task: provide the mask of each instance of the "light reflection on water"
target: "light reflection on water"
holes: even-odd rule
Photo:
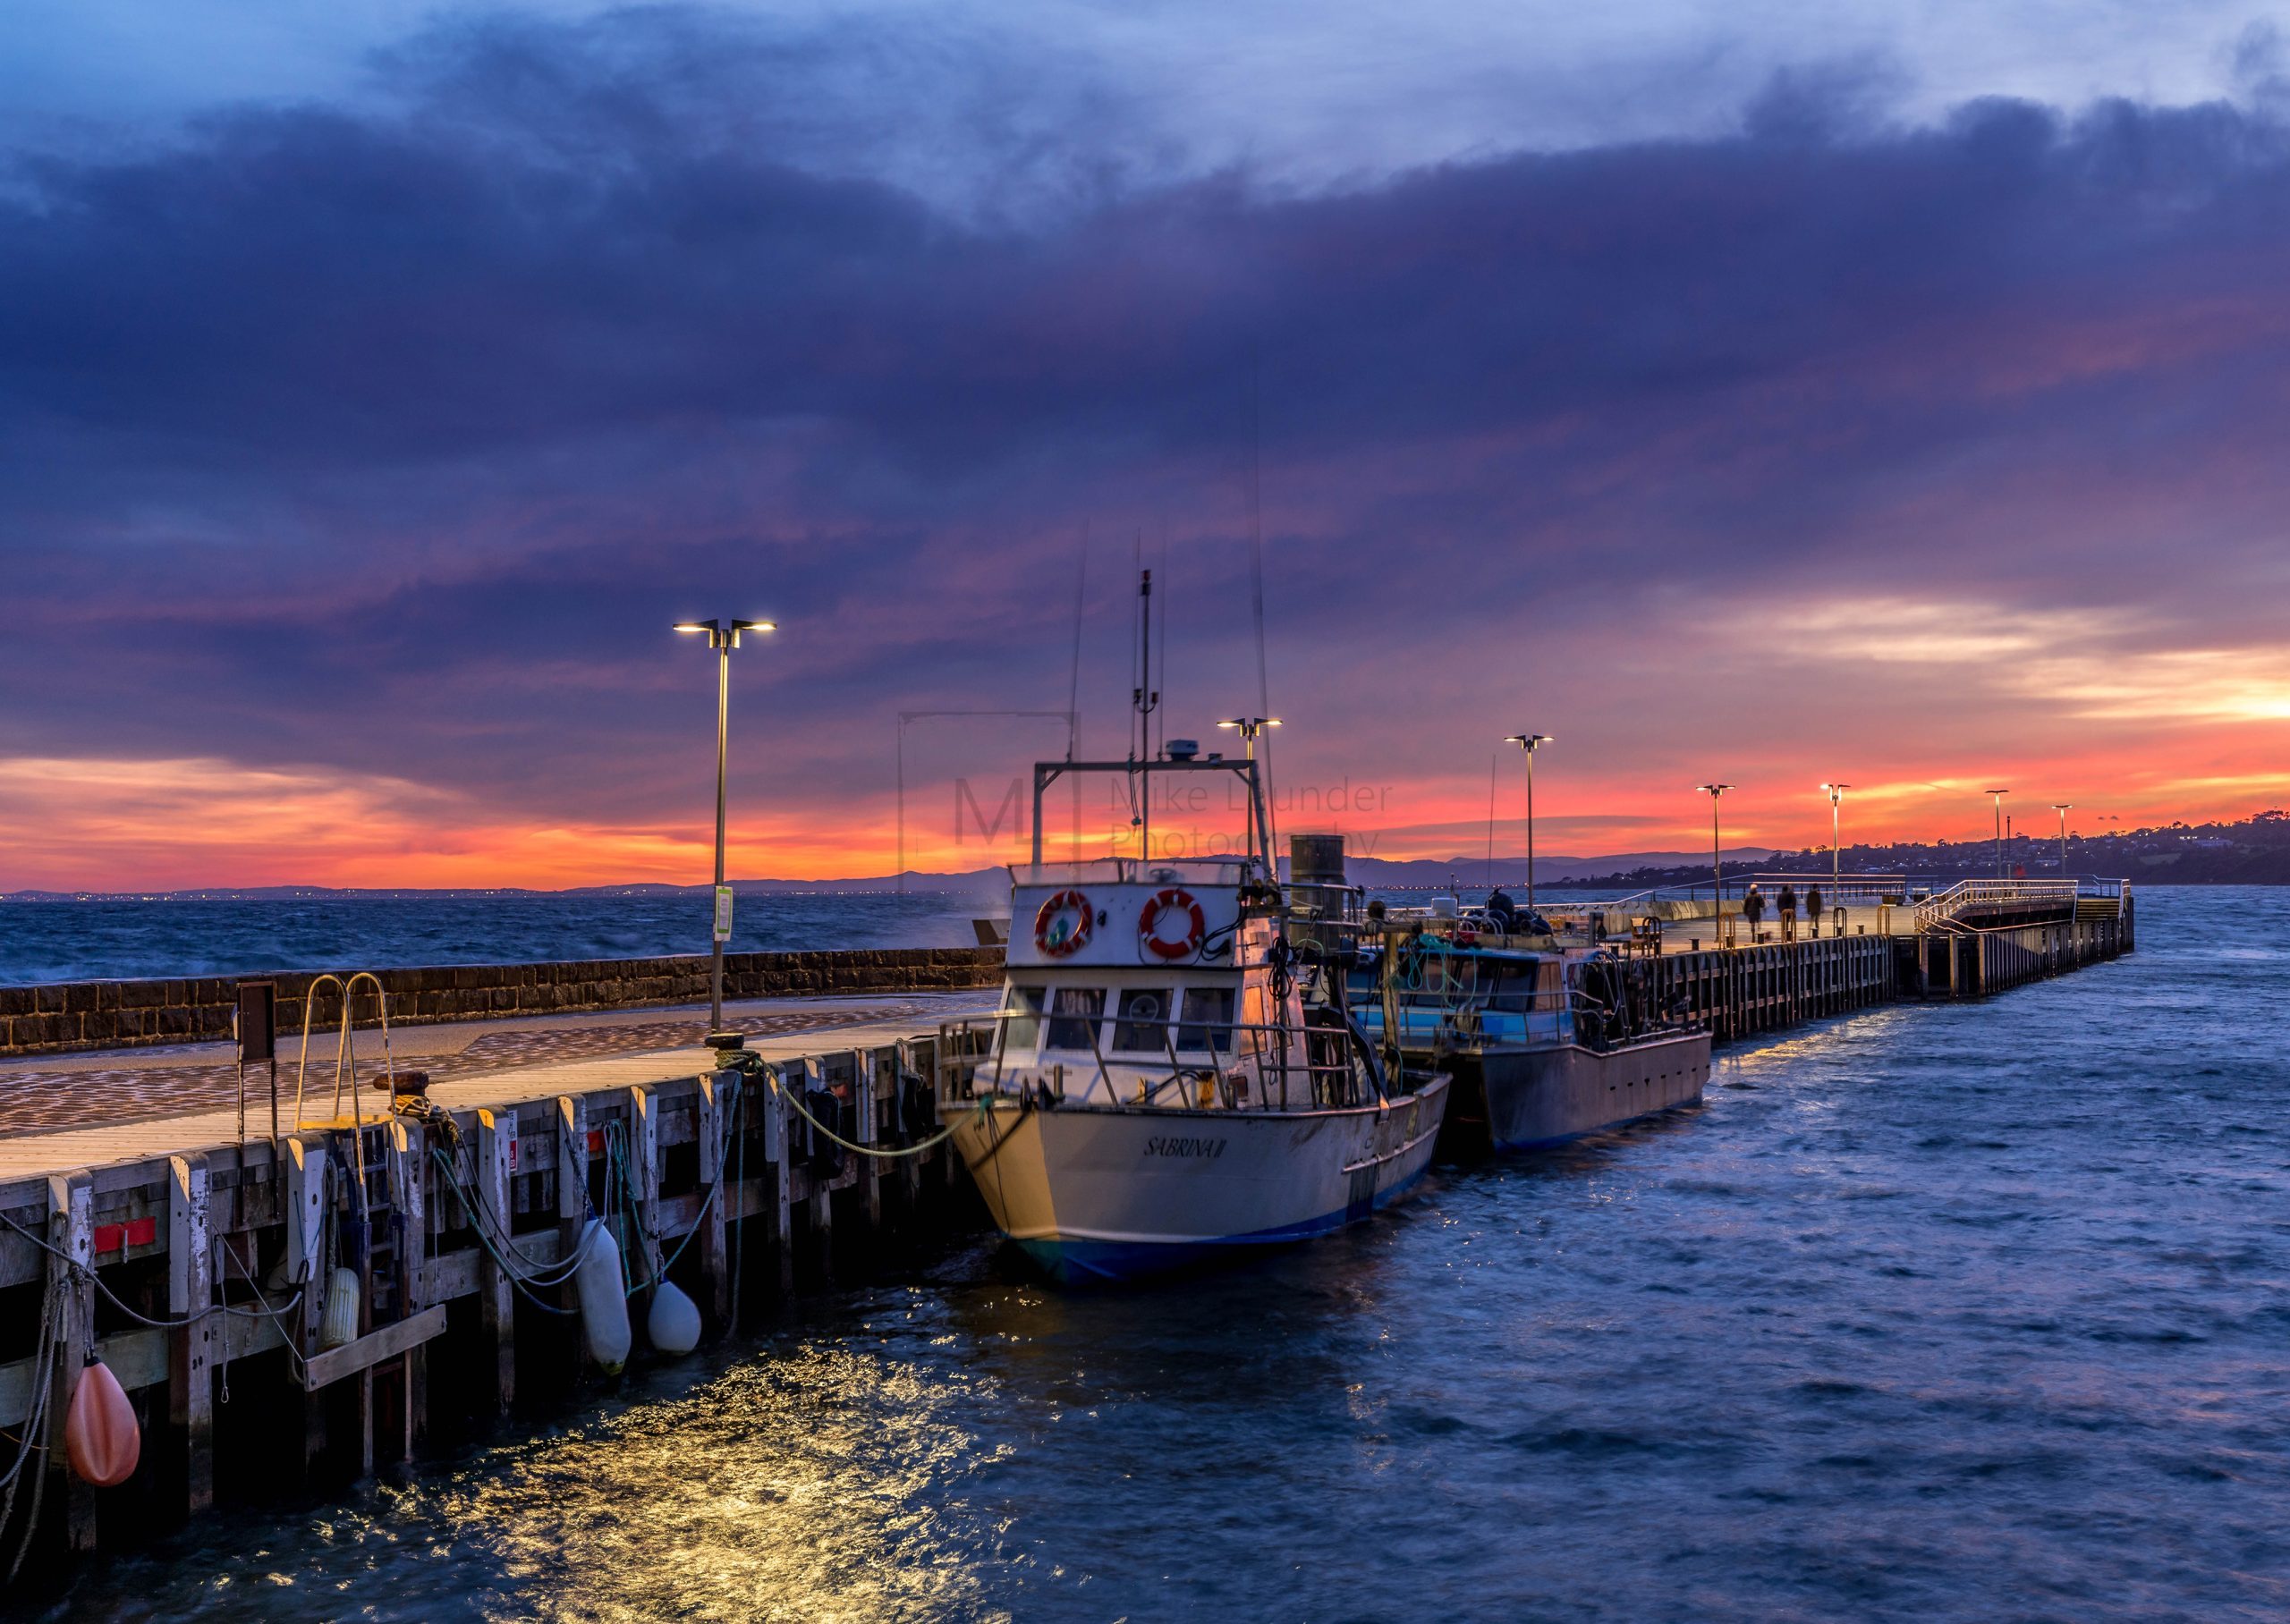
[[[649,1374],[562,1427],[316,1515],[218,1518],[185,1543],[90,1570],[50,1612],[55,1620],[1151,1618],[1907,1619],[2276,1618],[2290,1615],[2290,1218],[2286,1218],[2290,1002],[2258,939],[2290,940],[2290,897],[2172,891],[2143,898],[2140,955],[1983,1005],[1877,1011],[1725,1060],[1703,1109],[1548,1158],[1445,1171],[1412,1207],[1265,1266],[1136,1292],[1064,1296],[1009,1278],[980,1243],[914,1279],[832,1298],[780,1332],[700,1368]]]

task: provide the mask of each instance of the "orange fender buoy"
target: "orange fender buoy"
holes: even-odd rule
[[[140,1459],[140,1430],[131,1403],[115,1377],[101,1361],[91,1359],[84,1369],[72,1395],[66,1419],[65,1440],[69,1463],[77,1476],[97,1487],[112,1487],[123,1483],[133,1475]]]

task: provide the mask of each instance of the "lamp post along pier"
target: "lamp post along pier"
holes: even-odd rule
[[[1252,765],[1255,759],[1256,742],[1262,729],[1280,727],[1283,723],[1279,718],[1247,716],[1219,721],[1216,725],[1221,730],[1238,731],[1244,743],[1245,757]],[[1268,860],[1276,866],[1277,858],[1271,856],[1270,833],[1268,827],[1253,827],[1251,838],[1261,835]],[[1247,816],[1251,826],[1260,823],[1260,814],[1252,791]],[[1277,882],[1276,870],[1270,877]]]
[[[1519,745],[1525,754],[1527,773],[1527,792],[1526,847],[1527,850],[1526,900],[1528,912],[1535,912],[1534,841],[1534,757],[1539,748],[1554,741],[1552,736],[1530,732],[1505,736],[1505,741]]]
[[[1841,886],[1840,845],[1839,839],[1841,802],[1843,792],[1853,786],[1845,782],[1825,782],[1820,787],[1828,795],[1832,809],[1832,878],[1831,899],[1834,903]]]
[[[1726,782],[1709,782],[1695,786],[1697,790],[1710,796],[1712,811],[1713,863],[1713,923],[1722,919],[1722,860],[1719,828],[1718,802],[1723,794],[1734,786]]]
[[[723,1028],[723,968],[725,943],[730,938],[733,909],[726,868],[729,657],[746,632],[766,633],[777,630],[773,622],[751,619],[708,620],[677,622],[673,629],[681,633],[706,635],[708,647],[718,655],[716,760],[714,884],[712,894],[711,1033]]]

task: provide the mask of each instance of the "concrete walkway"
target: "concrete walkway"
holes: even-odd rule
[[[635,1060],[635,1070],[659,1072],[636,1080],[689,1075],[705,1060],[708,1011],[705,1005],[547,1015],[392,1028],[388,1052],[398,1069],[429,1072],[434,1095],[459,1105],[562,1090],[524,1074],[593,1062]],[[224,1112],[235,1139],[238,1074],[232,1044],[210,1044],[26,1057],[0,1062],[0,1147],[27,1136],[47,1137],[91,1128]],[[755,1038],[793,1040],[793,1053],[821,1046],[810,1035],[866,1029],[870,1043],[936,1028],[937,1022],[996,1008],[996,989],[954,993],[914,993],[750,1001],[725,1005],[725,1025]],[[337,1034],[312,1032],[306,1115],[331,1117],[336,1070]],[[374,1026],[355,1033],[353,1068],[361,1087],[384,1071],[382,1033]],[[300,1032],[281,1035],[278,1069],[282,1118],[292,1125]],[[267,1135],[270,1118],[267,1069],[249,1068],[247,1078],[249,1132]],[[492,1091],[462,1097],[481,1078]]]

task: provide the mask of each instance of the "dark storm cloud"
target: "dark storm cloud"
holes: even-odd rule
[[[2072,123],[2023,104],[1967,107],[1949,129],[1886,139],[1836,133],[1854,82],[1783,82],[1751,109],[1744,139],[1449,165],[1353,194],[1268,199],[1238,177],[1130,194],[1025,230],[954,219],[878,182],[826,176],[744,142],[727,73],[759,104],[801,97],[812,62],[753,48],[711,55],[693,17],[666,13],[643,35],[522,27],[447,31],[403,55],[412,108],[388,120],[300,108],[212,119],[188,144],[128,163],[30,163],[30,192],[0,215],[0,393],[18,436],[140,439],[140,458],[264,470],[454,460],[593,434],[667,433],[691,422],[829,421],[908,463],[1022,455],[1047,437],[1177,447],[1231,425],[1201,403],[1257,355],[1283,396],[1271,421],[1307,447],[1489,430],[1557,413],[1674,410],[1937,320],[1960,332],[2030,301],[2133,319],[2218,277],[2218,255],[2277,250],[2284,233],[2281,131],[2222,106],[2163,113],[2111,105]]]
[[[2290,250],[2290,145],[2269,116],[2231,107],[1970,106],[1942,128],[1887,131],[1867,71],[1777,80],[1734,138],[1460,162],[1344,190],[1279,191],[1242,173],[1159,182],[1162,165],[1064,153],[1028,89],[1057,64],[964,55],[935,78],[863,37],[832,34],[792,52],[700,14],[663,10],[581,26],[444,26],[381,64],[387,113],[297,106],[231,113],[136,156],[24,156],[0,210],[0,538],[17,607],[0,674],[56,697],[4,723],[17,748],[73,749],[99,721],[127,749],[242,731],[280,755],[633,802],[639,789],[584,784],[575,749],[505,756],[503,733],[556,716],[642,760],[661,712],[657,623],[734,595],[843,627],[781,680],[810,715],[883,715],[920,689],[1005,683],[1018,704],[1064,674],[1040,605],[1070,591],[1060,550],[1091,513],[1173,515],[1186,535],[1238,534],[1237,472],[1260,420],[1276,536],[1309,539],[1312,564],[1282,600],[1302,615],[1515,617],[1529,602],[1621,604],[1647,590],[1756,589],[1808,569],[1896,578],[1906,562],[1968,592],[2125,601],[2154,564],[2176,493],[2226,490],[2203,544],[2226,561],[2272,546]],[[814,101],[823,74],[898,121],[912,100],[974,140],[947,162],[1009,176],[1010,207],[945,206],[875,177]],[[1240,589],[1234,554],[1213,549],[1194,566],[1197,601]],[[470,696],[502,696],[499,725],[470,721]],[[133,605],[126,647],[89,640]],[[810,755],[830,771],[839,736],[823,722]]]

